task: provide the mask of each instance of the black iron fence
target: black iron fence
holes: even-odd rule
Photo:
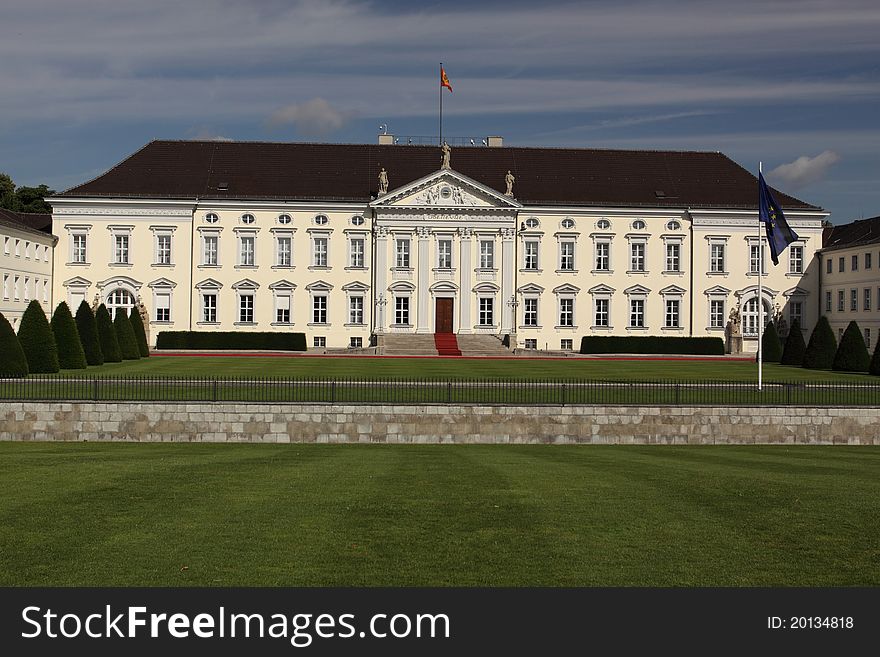
[[[880,406],[880,382],[765,382],[761,391],[753,382],[703,381],[638,381],[525,380],[352,379],[324,378],[293,379],[289,378],[139,377],[117,377],[103,378],[34,375],[21,379],[0,379],[0,400],[192,402],[316,403],[415,404],[579,405],[625,404],[648,405]]]

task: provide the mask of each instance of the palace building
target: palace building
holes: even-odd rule
[[[499,137],[488,138],[486,147],[398,146],[390,135],[380,135],[379,145],[194,141],[153,141],[99,177],[51,198],[56,237],[54,298],[75,307],[83,300],[104,302],[111,311],[141,302],[149,313],[151,341],[162,330],[241,330],[305,332],[310,348],[335,349],[390,345],[399,334],[486,335],[517,349],[577,350],[583,335],[723,336],[731,310],[740,313],[745,349],[755,351],[759,311],[812,328],[821,311],[817,253],[821,248],[826,211],[780,192],[774,192],[798,238],[773,267],[764,241],[763,297],[758,295],[759,238],[757,181],[753,175],[721,153],[506,147]]]
[[[23,213],[0,208],[0,240],[3,244],[3,249],[0,253],[0,275],[2,279],[2,296],[0,300],[0,311],[16,330],[20,319],[31,300],[37,300],[49,316],[52,310],[53,266],[53,250],[56,240],[52,234],[52,216],[47,214]]]

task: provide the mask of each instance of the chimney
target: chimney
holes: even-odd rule
[[[486,141],[488,147],[503,147],[503,137],[499,136],[488,136]]]
[[[386,133],[380,133],[378,136],[378,145],[394,145],[394,135]]]

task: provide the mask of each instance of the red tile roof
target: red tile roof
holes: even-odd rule
[[[0,208],[0,225],[6,225],[26,232],[46,234],[52,234],[52,214],[28,213],[22,213]]]

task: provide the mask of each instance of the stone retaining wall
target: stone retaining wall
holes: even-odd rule
[[[0,440],[33,441],[67,440],[98,441],[236,442],[483,443],[677,444],[857,444],[880,445],[880,408],[734,407],[600,406],[565,406],[327,405],[313,404],[287,405],[184,403],[0,402]]]

